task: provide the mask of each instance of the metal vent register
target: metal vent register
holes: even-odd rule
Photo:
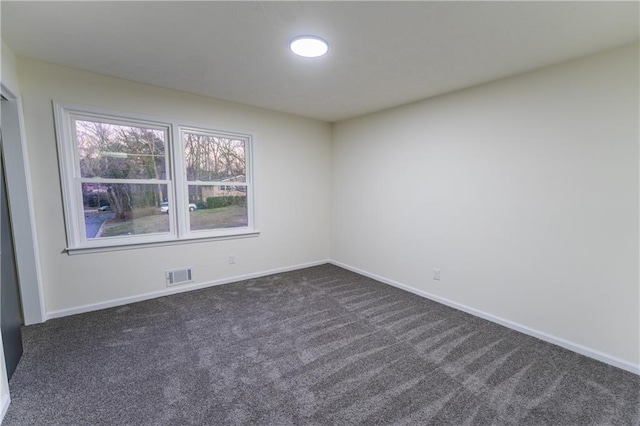
[[[172,286],[192,282],[192,268],[185,268],[183,269],[178,269],[174,270],[166,271],[166,280],[167,286]]]

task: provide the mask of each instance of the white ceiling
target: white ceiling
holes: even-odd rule
[[[2,2],[2,37],[16,55],[132,80],[332,122],[403,104],[637,41],[639,30],[639,4],[635,2],[159,2]],[[288,49],[289,39],[301,34],[317,34],[331,43],[328,56],[313,59],[296,57]]]

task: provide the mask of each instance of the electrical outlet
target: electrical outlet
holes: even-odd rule
[[[230,254],[229,257],[229,264],[236,264],[236,255],[234,254]]]
[[[433,280],[440,280],[440,269],[436,268],[434,268],[433,271]]]

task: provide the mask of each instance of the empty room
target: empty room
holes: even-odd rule
[[[23,2],[1,1],[1,280],[0,423],[9,425],[640,425],[640,4],[636,2],[427,2],[229,2],[149,1]]]

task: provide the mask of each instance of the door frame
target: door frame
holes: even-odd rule
[[[15,258],[25,326],[45,321],[45,311],[42,278],[33,205],[32,189],[23,122],[21,98],[17,96],[8,88],[0,82],[0,93],[7,100],[2,102],[0,122],[3,135],[2,151],[5,161],[5,176],[14,243]],[[18,143],[7,143],[7,141],[15,141]]]

